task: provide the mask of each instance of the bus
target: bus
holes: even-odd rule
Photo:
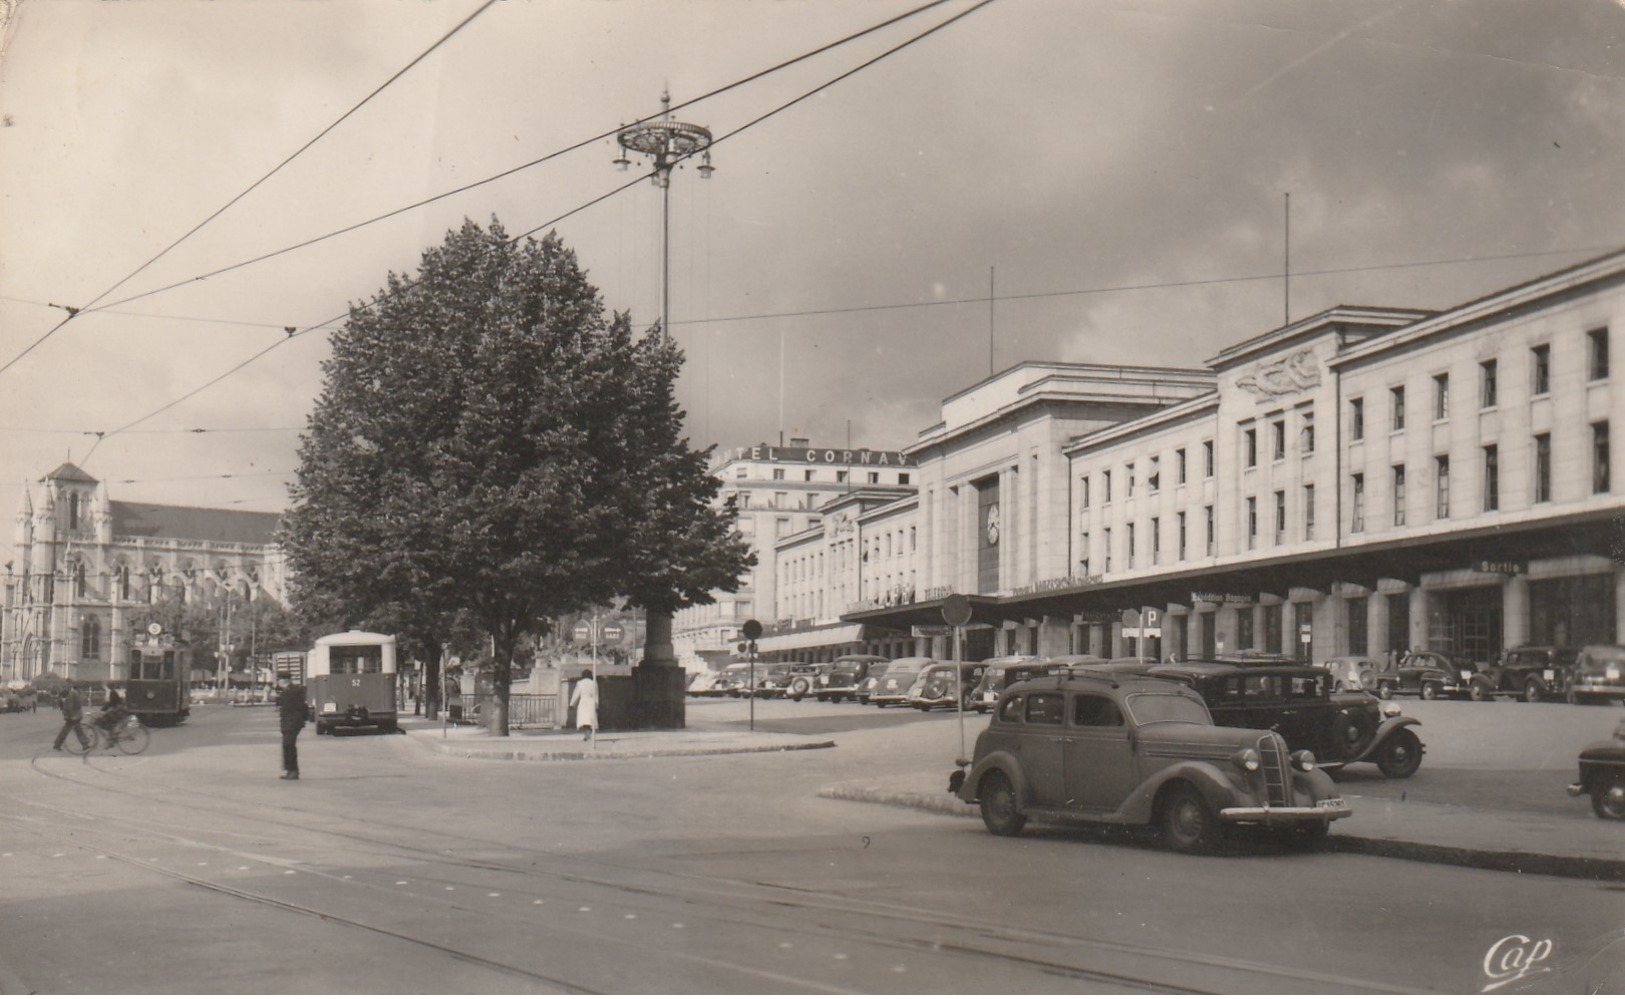
[[[318,735],[330,734],[339,729],[371,728],[381,732],[398,731],[396,639],[392,635],[355,631],[319,637],[305,659],[307,704]]]

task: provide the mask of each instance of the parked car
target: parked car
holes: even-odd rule
[[[783,697],[799,701],[811,691],[813,680],[818,672],[816,664],[796,663],[783,663],[772,666],[764,680],[758,684],[755,692],[756,696],[766,698]]]
[[[1596,815],[1601,818],[1625,821],[1625,718],[1614,729],[1612,739],[1589,744],[1581,750],[1578,761],[1579,779],[1566,788],[1571,796],[1589,795]]]
[[[1522,646],[1507,650],[1495,664],[1473,677],[1469,682],[1469,697],[1476,701],[1489,701],[1498,693],[1512,694],[1517,700],[1533,703],[1563,695],[1566,691],[1570,674],[1579,654],[1578,648],[1550,646]]]
[[[1605,703],[1625,696],[1625,648],[1605,645],[1584,646],[1570,671],[1566,695],[1571,703]]]
[[[993,707],[1001,693],[1013,683],[1048,673],[1052,665],[1059,661],[1027,656],[1011,656],[984,660],[985,667],[970,697],[970,706],[980,713],[985,713]],[[1088,659],[1098,661],[1095,657],[1065,657],[1069,659]]]
[[[756,678],[761,677],[765,668],[763,664],[755,664],[754,668],[748,663],[735,663],[724,668],[722,677],[715,687],[721,695],[736,697],[745,696],[751,684],[753,668]]]
[[[1316,666],[1275,662],[1259,665],[1191,662],[1156,666],[1146,670],[1146,675],[1188,683],[1204,700],[1216,724],[1241,728],[1276,730],[1293,750],[1311,750],[1323,769],[1337,769],[1352,763],[1373,762],[1386,777],[1403,778],[1413,776],[1420,764],[1424,748],[1413,728],[1419,721],[1401,716],[1398,705],[1384,704],[1368,692],[1333,692],[1334,677],[1328,670]]]
[[[1424,699],[1432,699],[1470,695],[1471,682],[1478,673],[1477,665],[1469,660],[1457,659],[1442,653],[1423,651],[1410,652],[1392,671],[1386,668],[1377,675],[1377,695],[1384,699],[1400,694],[1418,694]]]
[[[714,696],[721,696],[722,692],[718,687],[725,674],[720,670],[711,670],[707,669],[690,674],[686,687],[686,694],[691,697]]]
[[[977,738],[973,757],[950,775],[949,790],[968,803],[979,804],[985,827],[995,835],[1017,835],[1029,819],[1158,825],[1167,844],[1184,852],[1204,852],[1216,846],[1226,828],[1244,825],[1286,828],[1311,836],[1325,833],[1332,821],[1352,812],[1308,750],[1291,751],[1278,733],[1216,726],[1201,698],[1187,684],[1154,678],[1076,673],[1031,679],[1011,685],[1002,695],[987,727]]]
[[[885,672],[879,676],[876,684],[869,692],[868,703],[881,707],[906,704],[909,690],[921,671],[937,660],[926,657],[906,657],[891,661],[886,667]]]
[[[935,662],[920,671],[908,693],[908,703],[919,710],[928,711],[937,707],[955,708],[962,703],[966,711],[974,708],[973,694],[986,668],[981,662]]]
[[[814,695],[817,700],[837,703],[846,698],[857,698],[860,686],[874,666],[888,662],[883,656],[853,654],[840,656],[835,659],[829,672],[815,680]]]
[[[1375,659],[1363,656],[1340,656],[1328,660],[1322,665],[1332,673],[1334,692],[1345,691],[1375,690],[1377,677],[1382,667]]]

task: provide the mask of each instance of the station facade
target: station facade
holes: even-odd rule
[[[918,467],[918,495],[906,511],[915,531],[914,590],[907,602],[854,601],[842,620],[902,632],[940,627],[942,601],[950,592],[968,595],[974,613],[969,659],[1009,653],[1200,656],[1257,650],[1311,659],[1422,647],[1485,662],[1503,648],[1529,643],[1569,645],[1625,642],[1624,485],[1613,473],[1614,425],[1625,418],[1611,359],[1612,332],[1625,325],[1625,253],[1615,253],[1437,313],[1387,308],[1337,307],[1231,346],[1193,371],[1025,363],[944,401],[943,420],[903,453]],[[915,654],[948,655],[944,638],[915,638]]]
[[[151,605],[170,598],[214,607],[226,599],[287,601],[287,566],[275,536],[280,514],[126,502],[110,499],[106,485],[67,462],[32,486],[24,485],[14,532],[14,559],[5,565],[4,606],[0,610],[0,681],[27,680],[47,672],[72,680],[125,680],[132,644],[145,638]]]

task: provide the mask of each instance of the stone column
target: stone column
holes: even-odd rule
[[[1616,566],[1614,573],[1614,581],[1616,616],[1616,643],[1625,645],[1625,566]]]
[[[1374,590],[1367,595],[1367,649],[1370,656],[1379,660],[1387,653],[1388,605],[1387,595],[1378,590]]]
[[[1528,577],[1523,575],[1514,575],[1505,579],[1502,585],[1502,603],[1503,640],[1505,648],[1514,648],[1528,643],[1531,626],[1531,614]]]
[[[1415,586],[1409,590],[1409,648],[1427,649],[1429,642],[1429,595],[1426,589],[1421,586]]]

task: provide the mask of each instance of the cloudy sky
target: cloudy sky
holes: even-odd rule
[[[516,170],[658,110],[663,87],[679,106],[923,6],[914,16],[675,112],[716,134],[714,178],[680,170],[671,189],[672,324],[689,357],[680,392],[694,443],[733,446],[789,435],[897,449],[937,420],[941,398],[1024,359],[1188,366],[1283,322],[1284,196],[1290,191],[1291,317],[1339,304],[1443,308],[1625,245],[1625,5],[1601,0],[994,0],[817,2],[484,0],[12,0],[0,63],[0,513],[8,526],[21,485],[71,458],[126,500],[280,510],[327,347],[322,329],[467,217],[518,232],[552,226],[577,252],[610,305],[647,324],[659,313],[659,192],[635,180],[615,170],[612,137]],[[375,91],[372,98],[247,194],[248,189]],[[402,208],[509,171],[510,175],[408,211]],[[387,86],[389,80],[477,10],[477,16]]]

